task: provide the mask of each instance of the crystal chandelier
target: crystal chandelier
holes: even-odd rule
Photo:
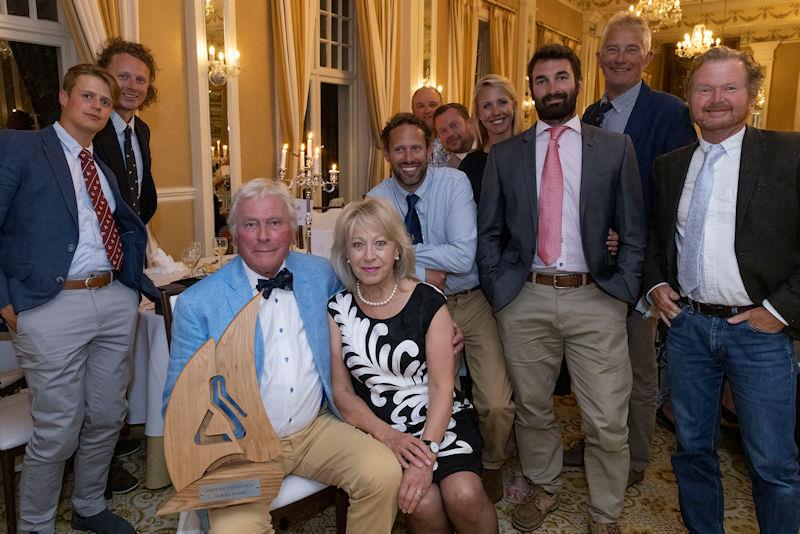
[[[639,0],[636,3],[629,6],[629,11],[648,22],[650,29],[654,31],[670,27],[675,25],[682,19],[682,12],[680,4],[680,0]]]
[[[721,42],[720,38],[714,39],[712,30],[707,30],[704,24],[698,24],[694,26],[691,36],[688,33],[684,35],[684,40],[677,43],[675,52],[677,56],[685,58],[692,58],[706,52],[712,47],[719,46]]]

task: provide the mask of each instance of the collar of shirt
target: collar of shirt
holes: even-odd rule
[[[575,115],[563,125],[570,129],[576,131],[580,136],[581,132],[581,122],[579,117]],[[536,124],[536,137],[544,135],[552,126],[543,121],[539,120]],[[550,135],[548,132],[546,135]]]
[[[725,154],[729,157],[738,157],[741,150],[744,135],[746,130],[744,125],[739,131],[719,143],[725,149]],[[704,153],[712,145],[701,136],[699,140],[699,147]]]
[[[432,178],[432,168],[428,167],[425,178],[418,188],[414,191],[409,191],[402,187],[398,178],[393,175],[391,177],[391,184],[394,190],[394,194],[401,198],[403,202],[400,204],[405,205],[406,203],[405,197],[410,194],[416,194],[420,199],[417,204],[418,207],[425,197],[425,195],[429,189]]]
[[[78,158],[82,150],[87,149],[93,156],[93,147],[91,142],[88,147],[83,147],[63,128],[57,120],[53,125],[56,134],[63,146],[73,157]]]
[[[116,110],[113,110],[111,114],[110,119],[111,120],[116,133],[119,135],[123,135],[126,128],[130,127],[135,132],[135,120],[136,118],[134,114],[129,122],[125,122],[123,118],[118,113]]]
[[[259,274],[253,270],[242,260],[242,265],[250,287],[252,290],[254,296],[257,292],[256,288],[259,279],[263,279],[267,277]],[[285,268],[286,264],[284,259],[284,261],[276,272],[280,272],[281,269]]]
[[[638,98],[643,82],[640,80],[639,82],[612,100],[611,103],[614,110],[618,113],[622,113],[633,106]],[[608,102],[607,92],[603,94],[602,101],[604,102]]]

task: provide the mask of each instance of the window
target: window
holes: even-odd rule
[[[352,18],[350,10],[350,0],[320,0],[319,37],[319,67],[324,68],[329,68],[347,71],[351,70],[352,38]]]
[[[78,62],[71,36],[66,26],[58,21],[64,20],[60,13],[57,0],[0,0],[0,127],[41,127],[49,122],[52,115],[58,108],[58,94],[62,73],[70,66]]]

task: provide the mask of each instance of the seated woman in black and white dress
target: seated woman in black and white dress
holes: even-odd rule
[[[331,262],[346,289],[333,296],[328,303],[332,362],[332,377],[335,404],[346,421],[371,435],[391,449],[404,469],[398,500],[399,509],[407,515],[407,524],[412,532],[471,532],[492,533],[498,531],[496,512],[484,490],[480,479],[482,446],[475,409],[454,387],[454,356],[452,342],[452,323],[443,294],[437,289],[414,278],[414,251],[401,218],[390,204],[383,200],[369,198],[349,205],[337,221]]]

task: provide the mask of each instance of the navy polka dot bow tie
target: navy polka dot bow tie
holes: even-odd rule
[[[273,278],[267,279],[259,279],[256,286],[257,291],[261,291],[264,298],[269,298],[271,291],[275,288],[283,289],[291,291],[293,288],[293,274],[287,269],[283,267]]]

